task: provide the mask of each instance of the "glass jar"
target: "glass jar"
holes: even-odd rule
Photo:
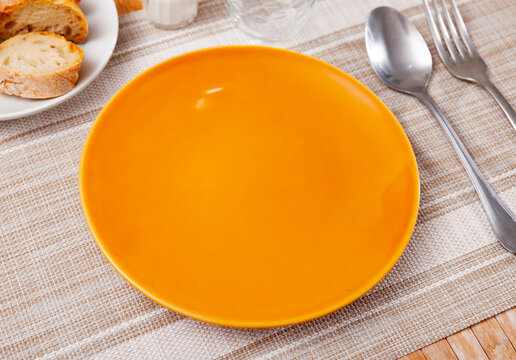
[[[245,32],[255,37],[268,40],[279,40],[287,38],[296,33],[306,22],[316,0],[226,0],[227,6],[232,17],[240,28]]]
[[[142,2],[143,8],[149,20],[159,27],[167,29],[177,29],[185,26],[191,23],[197,14],[198,4],[198,0],[143,0]]]

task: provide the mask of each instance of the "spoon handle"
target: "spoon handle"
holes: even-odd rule
[[[442,111],[428,93],[422,92],[414,95],[422,102],[426,105],[438,121],[460,159],[472,182],[496,236],[502,245],[511,252],[516,253],[516,217],[504,203],[489,184],[478,168],[446,117]]]

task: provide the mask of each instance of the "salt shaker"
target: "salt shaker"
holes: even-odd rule
[[[157,26],[167,29],[177,29],[185,26],[191,23],[194,19],[197,13],[198,5],[198,0],[143,0],[143,8],[148,18]]]

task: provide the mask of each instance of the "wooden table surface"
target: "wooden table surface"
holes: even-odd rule
[[[402,358],[399,360],[512,360],[516,360],[516,307],[472,326]],[[116,5],[120,15],[141,9],[141,0],[115,0]]]

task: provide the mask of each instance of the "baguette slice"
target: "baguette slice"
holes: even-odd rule
[[[88,33],[88,26],[86,18],[83,12],[75,2],[71,0],[0,0],[0,38],[7,39],[18,34],[41,31],[48,31],[57,33],[76,43],[83,43]]]
[[[78,46],[68,41],[62,36],[48,32],[35,32],[27,34],[20,34],[0,44],[0,92],[21,97],[35,99],[44,99],[60,96],[70,91],[74,88],[79,76],[78,72],[83,58],[83,50]]]

